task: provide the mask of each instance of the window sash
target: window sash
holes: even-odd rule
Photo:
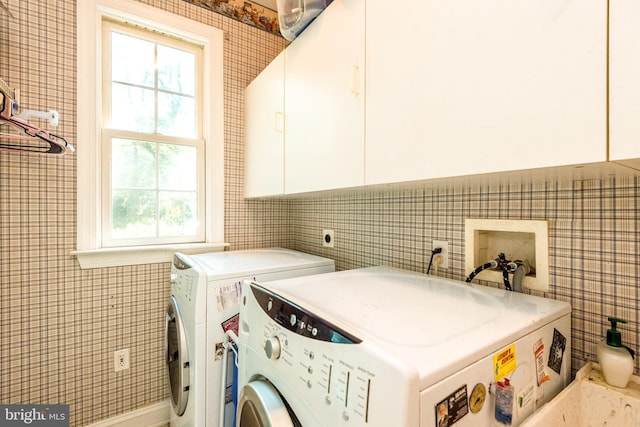
[[[203,47],[194,43],[182,40],[176,37],[135,26],[126,24],[105,18],[102,25],[102,39],[103,43],[102,66],[103,80],[102,89],[103,111],[103,127],[113,128],[112,121],[112,83],[122,84],[123,82],[113,80],[112,76],[111,55],[111,33],[116,32],[160,45],[192,53],[195,57],[195,80],[193,94],[185,93],[179,93],[166,89],[159,88],[157,77],[158,71],[155,69],[154,86],[144,87],[145,89],[154,91],[156,99],[155,111],[156,129],[158,116],[157,99],[159,94],[170,95],[192,96],[195,100],[195,138],[202,138],[203,132],[203,100],[202,96],[203,78]],[[143,87],[133,84],[127,86],[143,88]]]
[[[106,248],[113,247],[136,246],[157,244],[190,243],[204,242],[206,234],[205,209],[205,142],[202,138],[203,127],[202,122],[202,97],[200,88],[202,87],[202,48],[188,42],[104,18],[102,30],[103,49],[102,62],[103,83],[102,88],[103,113],[102,122],[102,136],[101,140],[102,154],[101,231],[102,246]],[[112,162],[112,140],[118,138],[190,146],[195,147],[197,151],[197,232],[193,235],[161,237],[157,234],[153,237],[125,238],[113,238],[113,213]],[[112,89],[114,81],[112,77],[112,52],[111,39],[112,31],[154,43],[156,52],[158,44],[194,53],[196,77],[194,94],[195,104],[195,128],[196,138],[167,137],[157,133],[157,126],[159,113],[157,104],[158,94],[169,92],[159,89],[158,78],[158,70],[154,70],[154,83],[150,88],[155,94],[155,104],[153,114],[155,126],[154,132],[150,133],[115,129],[112,122]],[[160,220],[156,211],[156,231]],[[154,65],[158,59],[154,57]]]
[[[109,129],[103,129],[102,136],[102,179],[103,183],[101,196],[102,202],[102,247],[140,246],[154,244],[189,243],[205,242],[206,232],[206,225],[203,220],[205,216],[205,150],[205,140],[197,140],[181,139],[159,135],[154,135]],[[164,144],[182,145],[197,148],[197,230],[196,235],[165,237],[149,237],[122,239],[112,238],[113,223],[112,206],[112,143],[113,139],[137,140],[141,141]]]

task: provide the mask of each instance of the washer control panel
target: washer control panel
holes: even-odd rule
[[[283,327],[294,333],[317,340],[337,343],[350,344],[356,344],[361,342],[362,340],[322,319],[310,312],[306,310],[254,283],[251,288],[258,303],[266,315]]]
[[[198,274],[193,267],[178,255],[177,254],[173,256],[173,258],[171,269],[171,274],[170,278],[171,282],[172,294],[184,301],[191,303],[195,297],[196,287],[198,280]]]
[[[401,390],[403,373],[369,343],[308,310],[253,282],[244,288],[251,291],[241,309],[241,324],[243,318],[251,324],[246,327],[252,332],[247,336],[256,355],[269,364],[259,372],[254,372],[268,378],[279,390],[297,414],[318,414],[316,418],[299,419],[303,425],[365,426],[389,421],[390,425],[405,416],[393,413],[403,405],[387,405],[395,398],[406,401],[405,392]],[[241,340],[245,339],[241,331]]]

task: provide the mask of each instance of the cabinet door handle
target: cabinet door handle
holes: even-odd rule
[[[284,130],[284,113],[282,112],[276,112],[274,116],[275,126],[275,130],[278,132],[283,132]]]
[[[360,95],[360,74],[359,65],[354,63],[351,67],[350,80],[350,88],[352,93],[356,95]]]

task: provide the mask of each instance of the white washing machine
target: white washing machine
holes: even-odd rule
[[[260,284],[246,282],[240,314],[238,386],[240,390],[236,426],[373,427],[473,427],[517,425],[563,389],[570,381],[571,360],[570,349],[570,305],[564,302],[383,267],[376,267]]]
[[[171,269],[171,295],[166,314],[166,358],[172,407],[170,423],[174,426],[205,427],[219,427],[221,394],[223,342],[226,329],[237,329],[239,305],[242,283],[247,279],[265,281],[331,272],[335,270],[333,260],[290,250],[276,248],[189,255],[175,253]],[[232,426],[236,407],[231,402],[231,385],[228,381],[224,426]]]

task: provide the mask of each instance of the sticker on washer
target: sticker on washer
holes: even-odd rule
[[[545,382],[551,380],[545,369],[544,362],[544,345],[541,337],[534,345],[533,351],[534,353],[536,367],[536,371],[537,385],[540,386]]]
[[[525,385],[522,389],[518,391],[516,399],[517,407],[518,414],[525,413],[528,406],[532,403],[534,396],[534,387],[533,380]]]
[[[560,374],[563,360],[563,356],[566,346],[566,337],[556,329],[554,327],[554,332],[547,365],[550,368],[558,374]]]
[[[470,411],[475,414],[479,412],[482,408],[485,402],[487,395],[487,390],[484,384],[480,383],[477,383],[472,390],[470,395],[469,400]]]
[[[242,282],[239,281],[231,284],[220,286],[215,289],[218,311],[222,311],[239,304],[242,287]]]
[[[238,314],[233,315],[233,316],[221,323],[222,328],[224,332],[226,332],[230,330],[234,332],[237,336],[239,333],[239,314]]]
[[[216,361],[222,360],[223,359],[224,351],[224,346],[222,342],[220,342],[215,344],[215,348],[214,359]]]
[[[504,378],[515,369],[517,364],[516,351],[515,344],[513,344],[508,347],[502,350],[498,353],[494,355],[493,359],[494,365],[494,381],[496,382],[500,381]]]
[[[445,427],[452,426],[469,412],[467,392],[467,386],[465,384],[436,405],[435,408],[436,427]]]

